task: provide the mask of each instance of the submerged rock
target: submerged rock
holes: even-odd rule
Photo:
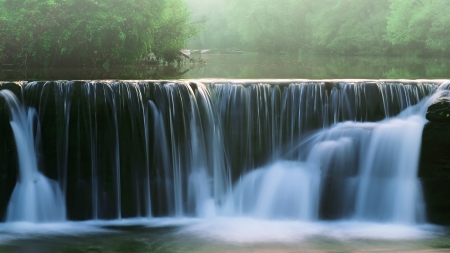
[[[450,94],[446,92],[445,96],[440,97],[435,100],[428,108],[426,116],[427,119],[432,122],[450,122]]]

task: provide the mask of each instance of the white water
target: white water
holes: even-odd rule
[[[420,186],[416,177],[422,127],[424,123],[424,102],[409,109],[397,117],[375,123],[346,122],[335,125],[318,133],[305,143],[298,145],[299,155],[295,161],[278,161],[242,175],[233,187],[228,185],[229,177],[221,159],[226,160],[220,148],[210,150],[205,147],[221,147],[220,129],[213,129],[207,126],[216,126],[214,122],[200,123],[198,109],[193,104],[183,109],[192,112],[190,120],[190,140],[187,150],[169,142],[163,132],[170,129],[172,135],[169,139],[174,142],[176,111],[170,107],[170,122],[164,126],[161,114],[152,102],[148,102],[154,119],[155,147],[160,149],[162,170],[169,170],[165,165],[169,159],[173,159],[173,184],[165,184],[168,203],[173,198],[173,213],[180,221],[190,210],[196,217],[207,218],[188,227],[182,231],[202,235],[209,234],[220,239],[235,241],[255,241],[301,237],[326,233],[348,234],[352,237],[365,237],[361,231],[366,231],[367,237],[414,238],[423,236],[422,230],[416,230],[416,225],[424,222],[423,203]],[[37,222],[60,221],[65,219],[64,203],[58,184],[42,175],[37,167],[32,126],[33,110],[27,112],[6,90],[1,92],[11,106],[15,102],[17,109],[11,118],[20,158],[20,176],[9,205],[7,221],[22,221]],[[320,201],[327,186],[326,177],[340,177],[341,188],[336,190],[332,200],[337,209],[341,209],[343,217],[352,222],[327,224],[320,222]],[[180,158],[186,151],[191,159],[190,169],[183,170]],[[182,180],[187,178],[187,192],[183,193]],[[211,108],[208,120],[214,121]],[[167,96],[172,99],[174,95],[168,91]],[[175,155],[169,158],[169,148]],[[149,200],[148,213],[151,214]],[[205,145],[209,141],[214,145]],[[149,222],[143,219],[142,224]],[[93,199],[95,209],[97,204]]]
[[[402,224],[422,224],[425,220],[425,206],[420,183],[417,177],[422,131],[425,122],[426,104],[434,100],[437,94],[430,99],[408,108],[397,117],[374,123],[345,122],[321,131],[297,147],[301,151],[297,162],[276,162],[264,168],[260,168],[241,176],[229,194],[227,202],[222,209],[222,213],[227,216],[247,216],[266,219],[285,219],[311,221],[319,219],[319,202],[327,186],[325,181],[329,177],[339,178],[340,188],[334,190],[332,198],[323,200],[335,202],[334,209],[342,210],[341,217],[357,221],[384,222]]]
[[[80,236],[93,234],[108,237],[114,234],[123,234],[122,228],[137,226],[147,227],[150,231],[154,228],[166,227],[177,228],[174,232],[175,236],[182,236],[187,235],[205,239],[210,242],[215,241],[236,244],[275,243],[301,243],[310,240],[329,238],[344,241],[364,239],[373,240],[417,240],[431,238],[446,233],[442,228],[427,224],[414,226],[401,224],[347,221],[327,222],[316,221],[312,222],[285,220],[266,220],[247,217],[219,217],[211,219],[185,218],[142,218],[111,220],[94,220],[78,222],[42,223],[37,224],[33,223],[19,222],[0,224],[0,244],[12,243],[16,240],[31,238],[54,237],[56,241],[59,236]]]
[[[279,161],[242,175],[229,193],[226,202],[217,217],[203,220],[182,228],[181,232],[207,238],[234,243],[282,242],[297,242],[315,236],[325,236],[341,240],[358,239],[381,239],[386,240],[417,239],[432,236],[437,230],[425,223],[424,202],[420,183],[417,174],[422,130],[426,121],[424,117],[427,106],[440,94],[436,94],[416,105],[409,108],[396,117],[373,123],[344,122],[319,132],[298,146],[301,150],[297,161]],[[323,195],[327,177],[338,177],[341,183],[341,188],[335,189],[334,196],[337,200],[335,208],[343,211],[343,218],[334,222],[318,221],[320,205],[319,200]]]
[[[0,93],[6,100],[11,116],[11,126],[14,134],[17,150],[19,162],[19,171],[18,180],[12,194],[8,205],[6,221],[9,222],[17,221],[38,223],[39,222],[46,222],[61,221],[65,220],[65,204],[58,183],[45,177],[38,170],[33,131],[33,120],[36,114],[33,108],[27,110],[20,103],[13,93],[7,90],[2,90]]]
[[[228,243],[247,243],[251,244],[258,243],[297,243],[306,241],[317,238],[330,238],[340,240],[356,240],[360,239],[381,240],[414,240],[432,237],[441,232],[438,227],[430,225],[419,225],[415,226],[399,224],[385,223],[344,221],[334,222],[322,222],[318,221],[314,222],[297,221],[265,220],[250,218],[237,217],[235,218],[224,218],[208,219],[200,221],[195,221],[187,225],[180,228],[180,234],[188,234],[211,240],[216,240]]]
[[[224,214],[236,216],[249,216],[267,219],[282,219],[305,220],[312,221],[318,218],[317,212],[318,208],[320,179],[320,171],[316,164],[306,164],[294,162],[285,162],[278,162],[266,168],[259,169],[251,172],[243,176],[235,186],[232,192],[229,196],[224,208]]]
[[[359,184],[357,189],[356,208],[355,218],[366,220],[385,221],[403,223],[413,223],[425,221],[424,202],[420,183],[417,177],[421,140],[421,135],[423,127],[426,121],[421,117],[413,116],[406,119],[394,119],[381,123],[374,129],[366,154],[364,154],[360,167]]]

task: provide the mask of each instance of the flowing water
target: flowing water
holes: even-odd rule
[[[6,222],[44,222],[61,221],[65,220],[65,204],[58,183],[50,180],[40,173],[37,166],[36,147],[33,126],[35,115],[34,109],[30,108],[27,110],[23,107],[13,93],[7,90],[2,90],[0,95],[4,97],[10,110],[11,118],[11,126],[13,130],[16,142],[17,152],[19,159],[19,177],[10,199],[7,209]]]
[[[417,175],[422,132],[427,106],[439,94],[438,85],[446,85],[446,81],[300,80],[190,80],[174,82],[144,81],[68,81],[20,83],[15,85],[0,83],[0,94],[9,110],[10,123],[17,149],[18,170],[11,166],[9,174],[18,173],[16,186],[11,191],[9,203],[4,209],[6,220],[0,227],[5,241],[18,235],[31,236],[39,231],[44,234],[85,233],[115,233],[111,226],[177,226],[177,235],[188,235],[233,243],[294,242],[325,235],[336,240],[352,238],[400,240],[426,238],[436,229],[426,224],[425,204]],[[75,223],[70,220],[89,220]]]

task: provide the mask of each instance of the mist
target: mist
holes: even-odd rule
[[[187,46],[193,48],[214,49],[219,51],[234,50],[243,50],[267,54],[287,54],[298,53],[302,55],[354,55],[423,56],[449,55],[450,34],[444,31],[450,31],[450,2],[446,0],[432,0],[428,1],[412,0],[381,0],[377,1],[365,0],[282,0],[278,1],[266,0],[186,0],[189,6],[192,21],[201,24],[199,33],[188,41]]]

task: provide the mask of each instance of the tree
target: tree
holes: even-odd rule
[[[308,39],[307,35],[310,31],[310,27],[307,21],[307,15],[310,11],[307,4],[303,1],[289,0],[272,1],[270,0],[248,0],[244,1],[234,0],[229,0],[230,16],[230,24],[241,36],[243,41],[252,48],[259,52],[272,53],[289,52],[287,53],[297,52],[300,45],[307,43]]]
[[[450,17],[447,15],[450,10],[450,2],[447,0],[431,0],[427,1],[417,0],[408,1],[398,0],[390,0],[390,15],[387,16],[387,32],[385,39],[392,44],[401,46],[404,51],[414,54],[435,53],[449,53],[450,35],[448,32],[450,28]]]
[[[249,50],[265,53],[295,52],[298,50],[304,54],[349,55],[409,55],[450,54],[450,14],[450,1],[446,0],[330,0],[282,0],[278,1],[264,0],[228,0],[229,14],[228,23],[238,34]]]
[[[187,6],[182,0],[166,0],[166,5],[163,12],[161,13],[160,22],[152,35],[155,39],[153,45],[153,51],[158,58],[170,62],[176,60],[180,57],[180,51],[185,45],[186,40],[198,32],[198,27],[191,23],[190,22],[190,13]]]
[[[364,0],[300,0],[296,1],[290,0],[273,1],[267,0],[247,0],[243,1],[229,0],[229,6],[232,17],[230,22],[239,33],[244,41],[258,52],[271,52],[275,53],[284,52],[294,53],[298,51],[317,54],[340,54],[344,55],[363,54],[383,54],[390,44],[383,40],[386,24],[386,16],[389,9],[389,0],[376,1]]]
[[[314,28],[312,33],[313,41],[317,42],[318,50],[325,50],[326,53],[330,53],[344,55],[367,54],[372,55],[383,54],[390,45],[382,39],[385,33],[386,21],[385,17],[389,9],[389,4],[388,0],[380,0],[376,1],[366,0],[332,0],[323,0],[314,3],[313,7],[317,13],[311,16],[311,24]]]
[[[72,65],[101,64],[105,62],[127,64],[133,63],[143,60],[152,53],[163,60],[172,61],[183,46],[186,39],[195,33],[195,27],[188,22],[189,14],[183,0],[33,0],[0,0],[0,15],[3,28],[0,32],[0,51],[1,60],[12,60],[18,63],[44,65]]]

